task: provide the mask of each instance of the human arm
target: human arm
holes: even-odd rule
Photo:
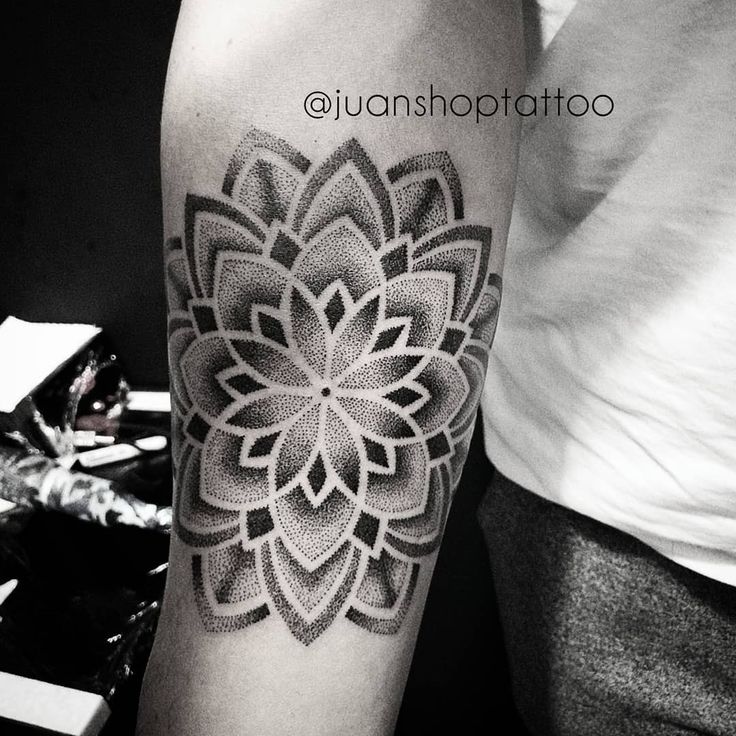
[[[387,734],[393,727],[446,514],[466,453],[500,298],[500,276],[514,180],[517,127],[512,117],[401,116],[343,115],[315,121],[304,112],[301,102],[312,89],[361,96],[427,95],[430,87],[446,97],[520,91],[522,72],[517,12],[512,3],[409,2],[405,4],[314,1],[251,3],[192,0],[183,4],[169,70],[162,131],[162,155],[177,495],[170,572],[160,627],[146,680],[139,734]]]

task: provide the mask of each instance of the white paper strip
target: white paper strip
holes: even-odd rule
[[[0,672],[0,717],[14,721],[46,729],[50,731],[71,736],[97,736],[110,715],[110,709],[104,698],[96,694],[39,681],[7,673]]]
[[[167,413],[171,411],[171,406],[170,393],[167,391],[154,391],[132,390],[128,394],[128,398],[127,409],[134,411],[141,411]]]
[[[83,324],[37,323],[23,321],[11,316],[0,325],[0,412],[11,412],[23,398],[33,391],[95,337],[101,330],[96,326]]]

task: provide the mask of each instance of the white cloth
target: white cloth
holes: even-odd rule
[[[538,115],[524,121],[517,193],[508,244],[501,314],[482,403],[487,453],[502,473],[532,491],[631,534],[677,562],[716,579],[736,585],[736,4],[731,0],[579,0],[532,68],[527,92],[595,95],[606,94],[615,101],[611,116]]]

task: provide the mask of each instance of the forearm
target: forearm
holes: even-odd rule
[[[515,170],[516,125],[509,117],[397,116],[346,115],[314,121],[301,106],[311,90],[364,96],[424,95],[430,84],[447,98],[459,93],[474,96],[521,86],[516,13],[504,3],[478,10],[461,3],[414,2],[402,4],[342,2],[185,2],[172,55],[163,122],[162,160],[176,445],[177,521],[165,604],[142,707],[140,733],[385,734],[393,727],[444,520],[465,457],[500,296],[500,276]]]

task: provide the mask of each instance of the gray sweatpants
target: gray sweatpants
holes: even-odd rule
[[[703,577],[668,560],[630,536],[536,496],[497,473],[478,513],[489,549],[512,676],[516,705],[533,735],[598,736],[708,734],[736,736],[736,589]]]

